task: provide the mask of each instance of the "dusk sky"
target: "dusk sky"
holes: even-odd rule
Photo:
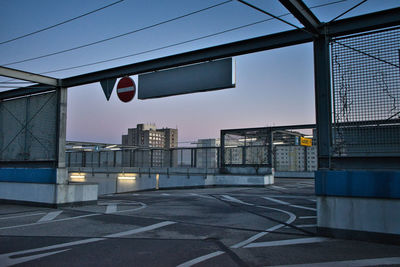
[[[148,53],[88,66],[55,72],[50,71],[73,67],[139,53],[229,30],[241,26],[269,19],[271,17],[235,1],[213,0],[126,0],[122,1],[112,0],[0,0],[0,65],[59,78],[63,78],[165,56],[292,29],[294,28],[276,20],[271,20],[236,30]],[[128,103],[123,103],[118,99],[115,88],[111,98],[107,101],[99,83],[70,88],[68,96],[67,140],[120,143],[122,134],[139,123],[155,123],[159,127],[179,128],[179,142],[218,137],[221,129],[312,123],[315,121],[312,43],[236,57],[236,88],[210,92],[146,100],[135,99]],[[309,7],[331,3],[327,6],[311,9],[321,21],[327,22],[361,1],[313,0],[303,0]],[[61,51],[126,33],[218,4],[224,4],[184,18],[108,41],[67,52],[21,63],[16,62]],[[370,0],[340,18],[348,17],[400,6],[400,0]],[[252,4],[278,16],[288,12],[275,0],[247,0]],[[116,2],[116,4],[89,15],[36,34],[10,42],[2,43],[13,38],[48,27]],[[285,20],[301,26],[292,16],[284,16]],[[0,82],[9,81],[7,77],[0,77]],[[136,83],[138,76],[132,76]],[[10,84],[0,83],[2,87]],[[2,92],[9,88],[0,88]]]

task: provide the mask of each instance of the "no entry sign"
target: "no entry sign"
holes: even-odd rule
[[[119,80],[117,87],[117,94],[119,99],[124,102],[128,102],[132,100],[134,98],[136,90],[136,87],[134,81],[129,77],[125,77]]]

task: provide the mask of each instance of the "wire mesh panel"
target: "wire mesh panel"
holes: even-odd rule
[[[400,41],[400,28],[392,28],[383,30],[333,39],[331,43],[332,71],[332,77],[333,85],[332,89],[333,111],[332,154],[339,157],[348,156],[391,156],[400,154]]]
[[[57,96],[56,92],[42,94],[24,97],[10,100],[0,101],[0,162],[28,161],[32,162],[37,161],[56,161],[57,141]]]
[[[266,128],[258,130],[243,130],[237,133],[233,132],[224,134],[224,165],[259,166],[267,166],[271,164],[270,150],[271,136],[270,131]]]

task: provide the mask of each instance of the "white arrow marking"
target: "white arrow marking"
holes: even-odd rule
[[[48,213],[39,220],[38,222],[43,222],[52,221],[54,219],[64,211],[53,211],[55,212],[50,212]]]
[[[108,204],[105,212],[106,214],[113,213],[117,211],[117,204]]]

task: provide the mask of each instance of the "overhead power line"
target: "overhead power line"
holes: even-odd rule
[[[113,58],[80,65],[64,68],[48,71],[39,74],[46,74],[75,69],[85,67],[96,65],[109,62],[123,59],[144,54],[161,50],[177,46],[204,39],[216,36],[230,32],[245,28],[252,26],[269,21],[276,19],[274,18],[270,18],[262,20],[229,29],[215,33],[199,37],[184,41],[164,46],[156,48],[135,53],[118,57]],[[348,0],[339,0],[328,3],[322,4],[310,7],[311,10],[317,8],[331,5],[347,1]],[[290,13],[287,13],[277,16],[281,18],[292,14]]]
[[[48,30],[59,26],[70,22],[81,18],[86,16],[97,12],[117,4],[125,0],[120,0],[110,4],[94,10],[78,16],[64,21],[50,26],[44,28],[18,37],[12,38],[12,39],[0,42],[0,45],[12,42],[29,36]]]
[[[115,39],[142,31],[159,26],[164,24],[184,18],[195,14],[200,13],[205,11],[228,3],[234,1],[232,0],[228,0],[223,2],[201,9],[170,19],[148,26],[134,30],[121,34],[104,39],[86,44],[71,48],[51,53],[39,56],[26,59],[8,63],[4,64],[1,65],[4,66],[8,66],[26,62],[44,58],[60,54],[87,47],[98,44]]]
[[[352,10],[356,8],[362,4],[368,1],[366,0],[362,0],[362,1],[352,7],[339,15],[328,22],[330,23],[336,20],[346,14]]]

